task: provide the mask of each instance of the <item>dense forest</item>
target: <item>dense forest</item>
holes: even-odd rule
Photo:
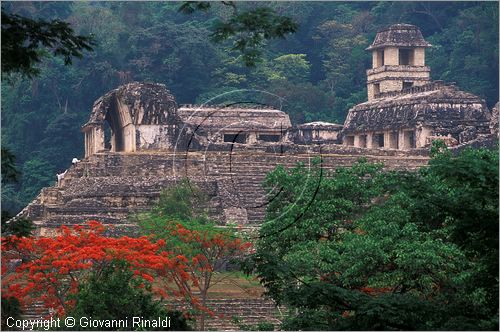
[[[431,78],[455,83],[463,90],[479,95],[492,107],[498,100],[499,89],[498,78],[498,2],[246,2],[236,4],[242,8],[268,6],[280,15],[288,16],[298,24],[298,31],[284,38],[267,42],[256,66],[247,66],[238,52],[231,50],[231,42],[213,43],[209,37],[215,24],[230,17],[233,9],[216,3],[207,11],[197,11],[190,15],[179,12],[180,2],[2,2],[2,11],[36,19],[60,19],[70,23],[78,34],[94,36],[94,51],[85,53],[81,60],[75,60],[72,66],[65,66],[64,61],[49,54],[39,66],[40,75],[31,79],[15,74],[2,76],[2,145],[13,152],[21,174],[20,182],[3,186],[2,205],[15,213],[36,196],[42,187],[53,184],[56,173],[66,169],[73,157],[83,157],[83,138],[79,128],[87,120],[93,103],[98,97],[122,84],[133,81],[152,81],[166,84],[176,97],[178,103],[202,103],[214,96],[237,89],[252,89],[268,91],[283,98],[283,110],[289,113],[294,123],[318,120],[342,123],[350,107],[366,99],[365,70],[371,66],[371,56],[364,50],[372,41],[378,29],[397,22],[416,24],[433,47],[427,51],[427,63],[431,68]]]

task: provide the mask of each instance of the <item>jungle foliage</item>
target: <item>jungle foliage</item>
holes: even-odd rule
[[[261,229],[255,253],[248,263],[248,270],[257,273],[269,296],[290,310],[281,327],[285,330],[498,330],[498,226],[499,166],[498,151],[480,149],[465,151],[456,157],[446,150],[437,152],[427,167],[415,173],[381,171],[381,166],[361,161],[349,168],[340,168],[330,174],[322,171],[320,161],[310,170],[301,165],[291,170],[278,168],[267,176],[268,188],[279,188],[279,194],[270,203],[265,222]]]
[[[154,299],[150,285],[142,280],[134,278],[134,274],[129,265],[126,261],[110,261],[101,271],[92,273],[87,281],[81,284],[78,291],[74,297],[75,307],[66,315],[75,318],[77,322],[83,317],[90,317],[97,320],[106,320],[127,321],[126,327],[108,329],[112,330],[142,330],[144,329],[133,325],[132,317],[141,317],[145,319],[155,320],[159,317],[169,317],[171,330],[183,331],[190,330],[190,327],[180,311],[167,311],[163,303]],[[84,330],[109,330],[102,327],[87,328]],[[153,328],[149,326],[148,330],[165,330],[164,327]],[[77,325],[74,330],[82,330]],[[63,330],[69,330],[65,326]]]
[[[55,174],[69,167],[71,159],[83,155],[83,137],[79,128],[88,118],[93,102],[100,96],[121,84],[133,81],[152,81],[166,84],[180,103],[201,103],[210,98],[235,89],[264,90],[280,97],[275,99],[266,94],[230,95],[234,99],[248,98],[280,107],[291,116],[293,123],[318,120],[342,123],[350,107],[366,99],[366,69],[370,67],[372,57],[364,50],[374,38],[377,29],[398,22],[416,24],[421,28],[424,36],[433,46],[427,53],[427,62],[431,67],[432,78],[456,83],[461,88],[485,98],[490,108],[498,100],[498,5],[493,2],[253,2],[237,3],[237,12],[233,6],[215,2],[206,10],[194,10],[190,15],[179,12],[182,2],[4,2],[1,11],[30,19],[50,22],[56,19],[70,24],[76,36],[93,36],[92,51],[74,59],[72,66],[66,66],[65,52],[58,56],[49,50],[43,51],[44,60],[37,65],[38,75],[30,79],[16,73],[4,75],[8,80],[2,84],[2,146],[7,147],[16,157],[17,168],[22,174],[19,182],[3,187],[1,203],[13,213],[17,212],[36,196],[40,189],[55,182]],[[259,30],[255,37],[243,45],[241,30],[258,19],[265,18],[267,31]],[[246,66],[245,51],[254,63],[253,67]],[[264,9],[266,15],[257,17],[250,15]],[[290,18],[281,25],[277,17]],[[259,38],[266,33],[270,38]]]
[[[69,23],[55,19],[49,22],[42,20],[36,20],[9,13],[2,11],[1,15],[2,27],[2,48],[1,46],[2,65],[1,69],[2,73],[7,73],[18,72],[26,76],[32,77],[40,73],[35,65],[40,62],[48,50],[52,50],[53,56],[62,56],[64,60],[65,64],[71,64],[73,57],[82,58],[84,50],[91,51],[92,40],[91,36],[76,36],[71,28]]]

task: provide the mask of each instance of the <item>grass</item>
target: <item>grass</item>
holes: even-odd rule
[[[264,290],[255,276],[248,276],[238,270],[233,272],[225,272],[215,273],[213,277],[211,286],[209,289],[209,298],[213,299],[220,298],[260,298]]]

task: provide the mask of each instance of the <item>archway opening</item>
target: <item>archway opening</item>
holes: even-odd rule
[[[104,149],[110,151],[111,151],[112,147],[112,139],[113,133],[109,124],[108,121],[104,121],[102,127],[104,134]]]
[[[113,99],[110,108],[105,117],[105,121],[109,126],[111,133],[111,151],[116,152],[127,152],[134,151],[134,129],[130,119],[130,116],[127,109],[120,108],[117,100]]]

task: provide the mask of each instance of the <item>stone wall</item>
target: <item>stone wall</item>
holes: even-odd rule
[[[399,92],[403,90],[403,82],[407,81],[412,82],[414,86],[421,86],[429,83],[430,77],[430,68],[426,66],[419,66],[421,67],[406,65],[383,65],[385,66],[367,70],[367,77],[368,99],[369,101],[380,97],[385,93],[394,91]],[[378,88],[374,87],[378,84]]]
[[[497,137],[498,139],[499,135],[499,111],[500,103],[497,102],[495,106],[493,108],[491,112],[490,127],[489,125],[491,134]]]
[[[209,105],[198,106],[192,105],[188,105],[180,107],[178,112],[183,122],[182,128],[189,128],[194,135],[193,136],[200,145],[204,147],[210,145],[234,140],[236,142],[244,142],[248,144],[254,144],[266,140],[260,137],[264,135],[271,136],[279,136],[278,141],[286,140],[286,132],[291,126],[289,115],[277,109],[267,108],[262,108],[258,109],[243,105],[229,107]]]

